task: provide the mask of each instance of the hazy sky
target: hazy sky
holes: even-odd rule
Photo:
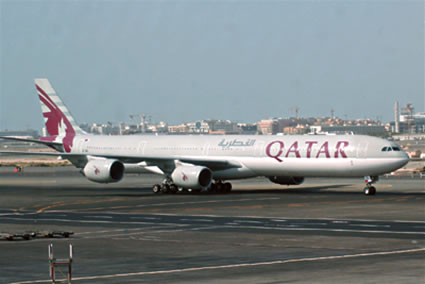
[[[23,129],[27,127],[42,129],[40,106],[33,83],[34,78],[47,77],[66,103],[78,122],[114,122],[129,121],[128,114],[143,113],[152,115],[154,121],[164,120],[170,123],[178,123],[210,118],[254,122],[264,118],[294,116],[291,107],[299,105],[301,116],[329,116],[331,107],[340,118],[380,118],[386,121],[392,120],[394,103],[397,99],[401,105],[412,102],[417,111],[424,111],[424,1],[218,1],[0,1],[0,59],[0,129]]]

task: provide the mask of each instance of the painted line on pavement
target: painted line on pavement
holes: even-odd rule
[[[105,279],[136,276],[153,275],[180,273],[210,270],[226,269],[251,267],[282,264],[302,262],[309,262],[327,260],[343,259],[363,257],[376,256],[410,253],[419,252],[424,252],[425,248],[421,248],[415,249],[389,251],[364,253],[340,255],[317,257],[301,258],[271,261],[267,262],[247,263],[213,266],[209,266],[188,268],[156,271],[149,271],[126,273],[92,276],[76,277],[71,280],[73,281],[92,280],[101,279]],[[18,282],[10,283],[13,284],[47,283],[51,283],[51,279],[47,280],[39,280]]]

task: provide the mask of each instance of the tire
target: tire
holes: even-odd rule
[[[375,195],[376,193],[376,188],[372,186],[371,188],[370,186],[370,195]]]
[[[364,190],[364,194],[366,195],[370,195],[370,188],[369,187],[365,187]]]
[[[232,189],[232,187],[231,183],[227,182],[225,183],[224,184],[224,190],[226,193],[230,193]]]
[[[222,183],[216,183],[216,192],[220,193],[223,192],[224,186]]]
[[[213,193],[217,192],[217,184],[215,183],[213,183],[210,185],[209,192]]]
[[[158,184],[156,184],[154,185],[152,191],[153,189],[153,193],[158,194],[161,190],[161,186]]]
[[[172,184],[169,188],[170,188],[170,192],[173,193],[173,194],[178,192],[178,187],[176,185]]]
[[[161,192],[166,194],[167,193],[171,192],[170,191],[170,186],[167,184],[162,184],[161,187]]]

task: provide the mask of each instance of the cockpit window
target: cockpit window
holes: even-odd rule
[[[401,151],[400,147],[394,146],[396,147],[385,146],[387,147],[383,147],[381,150],[382,152],[393,151]]]

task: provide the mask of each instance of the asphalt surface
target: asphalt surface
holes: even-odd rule
[[[26,168],[23,173],[14,173],[12,168],[0,168],[0,236],[30,232],[75,232],[70,238],[36,238],[29,240],[0,240],[0,283],[49,283],[47,245],[53,243],[56,258],[66,258],[69,243],[74,245],[73,283],[289,283],[425,283],[425,180],[417,178],[380,178],[375,196],[363,196],[363,179],[308,179],[304,185],[290,187],[275,185],[263,178],[233,182],[234,189],[231,194],[185,194],[155,195],[150,191],[153,184],[161,181],[161,177],[150,175],[127,175],[121,183],[106,185],[91,183],[70,167],[58,168]]]

